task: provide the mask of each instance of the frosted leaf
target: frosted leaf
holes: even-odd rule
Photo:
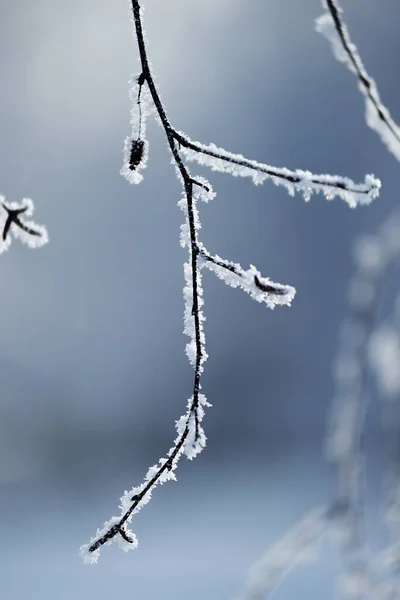
[[[381,327],[373,333],[369,345],[369,359],[372,367],[375,372],[379,386],[383,394],[386,398],[396,400],[400,393],[400,345],[399,336],[396,330],[386,325]]]
[[[6,202],[4,197],[0,196],[0,226],[1,230],[0,253],[9,249],[13,237],[32,248],[36,248],[45,245],[48,241],[48,234],[45,227],[37,224],[32,220],[27,220],[26,217],[32,217],[34,209],[33,200],[26,198],[23,199],[21,204]]]
[[[177,133],[177,138],[181,145],[180,151],[185,155],[187,159],[209,167],[214,171],[228,173],[236,177],[250,177],[256,185],[262,184],[265,180],[270,179],[277,185],[284,186],[291,196],[296,191],[302,193],[307,202],[312,194],[322,192],[329,201],[337,196],[345,200],[352,209],[360,204],[368,204],[379,195],[381,182],[372,175],[366,175],[364,184],[358,184],[346,177],[327,175],[315,175],[308,171],[298,170],[292,171],[286,168],[277,168],[255,161],[247,159],[242,155],[229,152],[212,143],[207,145],[192,141],[185,135]]]
[[[323,0],[321,5],[328,11],[316,20],[315,25],[316,30],[329,40],[331,44],[334,55],[337,60],[345,64],[350,71],[355,74],[359,82],[359,88],[365,99],[366,122],[380,137],[382,141],[396,158],[400,161],[400,130],[397,124],[393,121],[387,108],[382,104],[375,81],[369,76],[362,62],[356,46],[351,40],[348,30],[341,16],[342,10],[336,0]]]

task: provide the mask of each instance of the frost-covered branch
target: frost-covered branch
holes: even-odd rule
[[[336,0],[321,0],[326,12],[316,20],[316,30],[323,35],[331,42],[334,55],[337,60],[345,64],[351,72],[355,74],[359,82],[359,88],[365,98],[366,108],[366,119],[368,126],[378,134],[383,142],[397,159],[400,160],[400,128],[392,119],[388,110],[382,103],[375,81],[369,76],[364,66],[356,46],[352,41],[342,15],[343,11]]]
[[[307,201],[314,192],[322,192],[328,200],[336,196],[343,198],[352,208],[359,204],[367,204],[379,194],[380,182],[371,175],[367,175],[363,184],[357,184],[345,177],[325,175],[314,175],[307,171],[293,171],[283,168],[277,168],[248,159],[238,154],[233,154],[214,145],[205,145],[191,140],[172,126],[154,81],[148,57],[142,22],[142,9],[138,0],[132,0],[133,18],[141,68],[139,76],[133,78],[130,95],[133,103],[131,115],[132,134],[125,141],[123,166],[120,172],[132,183],[139,183],[143,177],[142,173],[147,163],[149,146],[146,136],[147,117],[154,114],[162,126],[183,191],[179,206],[184,213],[185,221],[181,229],[181,245],[188,250],[189,257],[184,266],[185,285],[184,333],[190,337],[185,351],[194,370],[193,390],[189,399],[186,412],[176,423],[177,436],[167,455],[149,469],[142,484],[125,493],[121,499],[120,515],[105,523],[87,545],[81,547],[81,554],[85,562],[97,562],[101,547],[116,539],[125,551],[137,546],[136,536],[126,528],[133,517],[150,499],[156,485],[175,478],[175,471],[179,460],[184,453],[191,460],[203,449],[206,443],[206,437],[201,424],[205,407],[209,405],[201,391],[201,377],[207,357],[203,324],[205,318],[202,311],[203,301],[201,270],[205,266],[231,287],[240,287],[254,299],[272,308],[277,305],[290,305],[296,292],[293,287],[272,282],[268,277],[263,277],[253,265],[246,271],[239,264],[228,261],[208,252],[199,239],[200,222],[198,208],[198,201],[208,202],[215,197],[211,184],[202,177],[193,177],[183,158],[206,165],[212,169],[243,177],[251,177],[255,184],[259,184],[270,178],[276,185],[284,185],[290,193],[301,192]]]
[[[13,237],[32,248],[36,248],[45,245],[48,241],[48,234],[46,228],[42,225],[38,225],[32,219],[27,220],[26,217],[32,217],[34,209],[34,205],[32,199],[24,198],[22,204],[12,203],[6,203],[5,198],[0,195],[0,229],[1,233],[0,246],[0,254],[9,249]]]

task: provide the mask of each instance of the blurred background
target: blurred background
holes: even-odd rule
[[[129,131],[129,82],[138,65],[128,1],[60,0],[0,1],[0,193],[13,202],[27,195],[35,200],[35,220],[48,226],[51,244],[34,252],[14,242],[10,251],[0,257],[2,287],[0,297],[0,528],[2,540],[1,584],[4,600],[92,598],[104,599],[124,592],[127,598],[229,599],[240,590],[253,561],[310,510],[331,500],[336,485],[322,451],[328,410],[334,391],[333,368],[340,324],[348,313],[347,284],[353,272],[351,248],[357,234],[373,232],[399,202],[400,166],[365,123],[363,101],[353,76],[333,58],[328,42],[314,31],[313,19],[322,13],[319,0],[143,0],[149,51],[159,87],[173,124],[194,139],[210,142],[269,164],[349,176],[357,182],[372,172],[383,181],[381,197],[370,206],[351,210],[343,201],[314,196],[309,204],[268,182],[257,189],[248,181],[191,168],[209,177],[218,196],[211,204],[201,206],[202,238],[209,250],[244,266],[255,264],[265,276],[298,288],[293,306],[269,310],[238,290],[226,287],[209,272],[203,273],[208,357],[202,388],[213,406],[204,418],[208,447],[193,463],[181,461],[177,483],[162,486],[132,525],[139,538],[139,549],[126,555],[115,547],[103,549],[98,566],[83,565],[77,551],[116,510],[123,490],[139,484],[148,467],[164,455],[174,437],[174,422],[184,412],[193,374],[184,352],[182,287],[185,256],[178,239],[183,215],[176,205],[181,193],[160,128],[149,119],[150,156],[141,186],[131,186],[120,176],[123,142]],[[399,120],[400,13],[397,0],[343,0],[345,15],[353,38],[394,119]],[[276,592],[277,599],[334,597],[333,582],[340,560],[330,553],[315,567],[299,567]],[[379,504],[380,442],[378,421],[371,423],[367,441],[371,492],[367,499],[373,516]],[[372,521],[372,543],[379,546],[384,536]],[[395,282],[384,300],[389,311],[395,292]]]

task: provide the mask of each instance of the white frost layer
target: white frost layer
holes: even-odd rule
[[[393,155],[400,161],[400,129],[391,117],[387,108],[383,105],[375,82],[368,74],[364,66],[356,46],[351,40],[348,30],[341,17],[342,10],[335,0],[323,0],[322,4],[326,11],[323,15],[316,19],[315,25],[316,31],[322,34],[331,44],[335,58],[346,65],[348,69],[358,77],[360,90],[364,96],[366,121],[369,127],[375,131]],[[339,33],[335,21],[332,15],[332,10],[339,20],[343,39]]]
[[[292,171],[286,168],[277,168],[255,161],[246,159],[243,155],[229,152],[213,144],[205,145],[198,142],[193,142],[183,134],[179,134],[192,147],[187,147],[182,143],[180,150],[189,160],[209,167],[214,171],[228,173],[236,177],[248,177],[252,179],[254,184],[258,185],[270,178],[276,185],[284,186],[290,195],[294,195],[295,191],[301,193],[307,202],[314,193],[323,193],[326,199],[330,200],[337,196],[346,201],[352,209],[361,204],[368,204],[379,195],[381,182],[372,175],[366,175],[364,184],[357,184],[349,178],[334,175],[315,175],[309,171],[298,170]]]

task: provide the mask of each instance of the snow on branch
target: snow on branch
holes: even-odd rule
[[[86,563],[98,562],[101,546],[117,541],[125,551],[137,547],[137,538],[127,528],[133,517],[150,499],[153,491],[157,485],[175,479],[175,471],[179,460],[184,453],[191,460],[205,448],[206,438],[202,425],[205,407],[210,406],[201,391],[201,377],[207,357],[203,325],[205,318],[203,314],[202,268],[206,267],[232,287],[240,287],[258,302],[263,302],[270,308],[280,305],[290,305],[296,292],[293,287],[276,283],[265,277],[252,265],[247,271],[239,265],[209,253],[199,239],[200,221],[198,209],[198,201],[209,202],[215,195],[211,185],[205,178],[192,176],[185,162],[184,158],[236,176],[251,177],[256,185],[269,178],[276,184],[285,186],[290,194],[301,192],[307,201],[314,192],[322,191],[328,200],[340,195],[351,207],[361,204],[367,204],[379,194],[380,182],[371,175],[367,175],[363,184],[356,184],[348,178],[328,175],[314,175],[307,171],[293,171],[269,166],[226,151],[213,145],[205,145],[191,140],[172,126],[156,86],[148,58],[142,20],[143,14],[139,0],[132,0],[133,19],[140,60],[140,74],[133,78],[130,95],[133,103],[131,115],[132,134],[125,140],[123,165],[121,171],[130,183],[138,184],[143,178],[142,172],[147,163],[149,146],[146,136],[146,120],[153,112],[161,124],[183,192],[178,204],[184,214],[185,220],[181,228],[180,244],[188,250],[188,259],[184,266],[184,332],[189,338],[186,348],[188,359],[194,370],[193,388],[185,414],[176,421],[177,436],[167,455],[149,469],[142,483],[122,496],[119,515],[106,522],[89,543],[81,547],[80,553]]]
[[[359,88],[365,98],[366,108],[366,121],[369,127],[375,131],[393,155],[400,161],[400,128],[392,119],[387,108],[382,104],[375,81],[369,76],[364,66],[356,46],[351,39],[346,25],[342,17],[342,10],[336,0],[321,0],[326,12],[316,20],[315,29],[331,42],[335,58],[346,65],[350,71],[355,74],[359,82]]]
[[[1,233],[0,246],[0,254],[9,249],[13,237],[32,248],[36,248],[45,245],[48,241],[48,234],[46,229],[43,225],[39,225],[29,218],[27,221],[26,217],[32,217],[34,209],[34,205],[32,199],[24,198],[22,204],[12,203],[6,203],[5,198],[0,195],[0,229]]]

